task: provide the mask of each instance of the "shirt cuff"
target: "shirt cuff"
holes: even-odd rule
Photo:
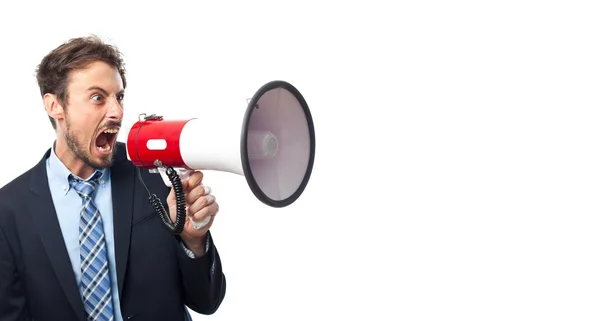
[[[179,242],[182,248],[186,254],[189,258],[193,259],[197,258],[195,254],[190,250],[186,247],[185,243],[181,240]],[[210,247],[210,238],[208,237],[206,237],[205,253],[207,253],[209,251]]]

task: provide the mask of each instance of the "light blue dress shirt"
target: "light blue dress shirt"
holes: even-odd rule
[[[82,199],[70,185],[68,179],[71,172],[56,155],[53,144],[50,155],[46,161],[47,175],[50,191],[63,237],[70,259],[77,284],[80,285],[81,279],[79,237],[79,224]],[[102,173],[93,196],[94,201],[102,217],[108,256],[113,300],[113,308],[115,315],[115,321],[123,321],[120,306],[116,269],[114,238],[113,211],[110,174],[110,168],[95,170]],[[194,254],[180,241],[182,248],[191,259],[195,258]],[[191,321],[192,319],[188,309],[185,307],[185,321]],[[210,249],[210,245],[207,241],[206,252]],[[94,173],[89,177],[80,179],[90,179]],[[80,295],[82,290],[79,287]]]
[[[58,219],[77,283],[79,286],[81,279],[79,237],[79,224],[82,199],[70,185],[68,179],[71,173],[55,154],[54,148],[52,148],[50,155],[46,162],[49,187],[55,207]],[[112,203],[110,176],[110,171],[108,168],[103,170],[98,170],[103,173],[99,179],[99,183],[93,196],[94,201],[102,216],[109,263],[111,284],[113,300],[113,308],[115,315],[115,321],[123,321],[120,309],[115,257]],[[88,179],[91,177],[81,179]]]

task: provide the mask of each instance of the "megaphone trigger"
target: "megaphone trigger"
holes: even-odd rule
[[[161,167],[156,168],[154,169],[150,169],[150,172],[155,173],[159,173],[165,185],[170,188],[172,187],[172,184],[167,174],[167,169],[166,168],[161,166]],[[176,172],[182,182],[187,180],[190,176],[196,170],[192,170],[183,168],[173,168]]]

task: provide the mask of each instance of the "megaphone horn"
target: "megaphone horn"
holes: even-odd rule
[[[179,191],[181,179],[186,179],[189,174],[197,170],[213,170],[233,173],[244,176],[249,187],[255,197],[265,204],[272,207],[284,207],[293,203],[300,197],[308,183],[311,175],[315,156],[315,131],[312,116],[307,103],[299,91],[288,82],[278,80],[265,83],[248,102],[247,108],[240,121],[216,121],[207,116],[176,120],[166,120],[163,116],[142,114],[140,119],[129,130],[126,144],[128,157],[136,167],[160,173],[167,186],[174,186],[178,200],[184,200],[183,191]],[[186,218],[179,211],[174,227],[166,214],[161,204],[157,204],[158,199],[154,196],[151,201],[159,214],[164,215],[163,222],[173,233],[181,233]],[[178,205],[178,209],[185,213],[185,205]]]

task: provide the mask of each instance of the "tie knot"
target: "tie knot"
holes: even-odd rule
[[[70,183],[80,196],[86,198],[90,198],[90,196],[94,191],[98,183],[98,180],[101,175],[101,172],[97,172],[88,180],[84,180],[77,178],[72,174],[69,177],[69,181]]]

